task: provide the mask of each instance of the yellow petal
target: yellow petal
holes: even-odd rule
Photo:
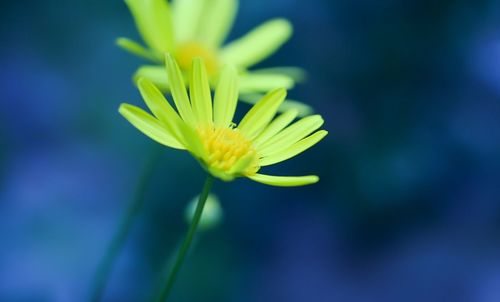
[[[288,76],[284,75],[276,74],[257,74],[249,72],[240,76],[240,92],[244,93],[253,92],[266,92],[273,89],[279,88],[283,88],[288,89],[293,88],[294,82],[292,78]]]
[[[167,74],[164,66],[152,65],[143,65],[136,71],[133,78],[136,83],[140,78],[146,78],[153,83],[156,87],[162,91],[168,91],[169,89],[167,78]]]
[[[228,127],[231,123],[236,109],[238,97],[238,77],[234,68],[230,66],[223,68],[220,76],[215,93],[214,102],[214,122],[217,126]]]
[[[170,91],[173,97],[175,104],[180,115],[185,122],[189,125],[195,127],[196,123],[195,117],[193,113],[186,89],[182,74],[177,64],[173,58],[170,54],[166,54],[165,61],[168,83],[170,87]]]
[[[297,117],[298,111],[294,109],[290,109],[279,116],[273,120],[265,130],[254,140],[253,145],[258,148],[261,143],[266,142],[270,138],[279,132],[287,126]]]
[[[277,89],[270,92],[266,95],[249,110],[240,123],[238,127],[243,134],[249,139],[252,139],[258,135],[269,123],[276,113],[278,108],[286,97],[286,90],[282,89]]]
[[[172,5],[173,15],[173,19],[174,25],[176,41],[179,43],[195,40],[196,34],[205,5],[206,0],[173,0]]]
[[[231,63],[239,67],[245,68],[253,65],[268,57],[276,51],[282,44],[288,40],[292,32],[292,26],[286,19],[274,19],[263,24],[253,30],[241,38],[232,42],[222,49],[221,57],[224,62]]]
[[[181,124],[184,123],[159,90],[148,80],[144,78],[140,78],[138,82],[138,86],[141,94],[146,104],[151,111],[160,121],[166,125],[172,135],[178,139],[176,140],[182,141]]]
[[[141,109],[135,106],[127,104],[121,104],[119,110],[120,114],[126,118],[132,125],[147,136],[161,144],[172,148],[179,149],[185,149],[184,145],[177,140],[173,134],[169,132],[169,131],[165,125]]]
[[[148,46],[154,50],[161,53],[174,50],[174,38],[173,31],[170,8],[167,0],[125,0],[134,18],[138,31]]]
[[[159,61],[158,57],[157,57],[149,50],[148,50],[138,43],[130,39],[121,37],[116,40],[116,44],[123,49],[135,55],[146,59],[155,62]]]
[[[182,129],[181,127],[181,131],[183,138],[184,144],[187,150],[194,156],[199,159],[203,162],[207,159],[207,155],[204,148],[202,143],[196,131],[188,125],[184,123]]]
[[[192,66],[190,85],[190,93],[193,112],[197,118],[198,122],[204,125],[211,125],[213,120],[212,119],[212,104],[210,88],[206,69],[202,59],[198,57],[193,59]]]
[[[312,107],[301,102],[294,100],[289,99],[285,99],[278,109],[278,112],[284,112],[290,109],[296,109],[298,112],[298,116],[303,117],[312,114],[314,111]],[[261,99],[263,95],[258,93],[248,93],[244,92],[239,94],[239,100],[252,105],[257,103]]]
[[[314,175],[302,176],[276,176],[260,174],[256,174],[252,176],[246,176],[249,178],[257,182],[270,185],[276,186],[287,187],[300,186],[307,185],[315,183],[319,180],[319,177]]]
[[[228,174],[232,175],[235,174],[237,175],[242,173],[253,161],[255,157],[255,155],[253,154],[249,154],[245,156],[244,156],[241,158],[229,169]]]
[[[260,166],[266,166],[281,162],[293,157],[299,154],[308,149],[317,143],[326,136],[328,132],[324,130],[322,130],[315,133],[308,137],[303,139],[292,145],[292,146],[281,152],[273,153],[263,158],[260,162]]]
[[[212,48],[218,48],[223,42],[227,36],[232,26],[238,7],[238,1],[234,0],[213,0],[211,1],[207,1],[201,17],[197,36],[200,41]]]
[[[290,109],[294,109],[298,111],[298,116],[302,117],[313,114],[314,113],[314,109],[310,106],[302,102],[290,99],[286,99],[282,104],[278,110],[279,111],[285,111]]]
[[[258,151],[261,156],[266,156],[270,154],[277,153],[287,149],[287,148],[316,130],[325,122],[320,115],[314,115],[313,116],[309,116],[300,120],[288,127],[283,130],[271,138],[266,142],[259,146]]]
[[[276,74],[285,75],[291,78],[296,82],[303,82],[307,79],[308,75],[306,71],[303,69],[299,67],[285,66],[281,66],[283,67],[273,67],[257,69],[252,69],[251,73],[256,74]]]

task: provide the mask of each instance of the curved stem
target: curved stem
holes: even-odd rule
[[[123,215],[119,227],[106,251],[105,255],[100,262],[94,278],[91,293],[91,301],[96,302],[101,301],[103,293],[105,289],[114,263],[118,255],[125,243],[134,221],[144,203],[144,199],[147,188],[152,176],[160,155],[161,148],[155,144],[152,148],[146,160],[138,181],[136,185],[134,194],[131,200],[129,201],[126,212]]]
[[[203,209],[211,188],[213,184],[214,180],[213,176],[208,175],[205,182],[202,193],[200,195],[196,208],[195,212],[190,225],[186,236],[179,250],[177,255],[173,266],[169,274],[165,285],[157,297],[156,301],[161,302],[165,301],[168,297],[177,275],[183,263],[184,259],[186,255],[189,250],[191,243],[196,232],[200,219],[202,215]]]

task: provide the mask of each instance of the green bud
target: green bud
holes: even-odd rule
[[[210,193],[205,204],[201,218],[198,226],[201,231],[212,229],[217,226],[222,220],[223,216],[223,212],[221,207],[217,196]],[[193,198],[188,204],[185,211],[185,218],[187,223],[190,224],[194,215],[196,207],[199,197],[199,195]]]

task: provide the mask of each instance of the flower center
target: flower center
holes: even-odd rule
[[[208,158],[206,163],[209,167],[230,175],[239,175],[237,174],[251,175],[255,174],[259,169],[258,162],[259,156],[253,147],[251,142],[237,129],[222,127],[207,126],[198,128],[198,133],[208,154]]]
[[[218,62],[216,54],[213,50],[209,49],[198,43],[194,42],[186,42],[178,47],[176,54],[176,58],[179,65],[182,70],[190,70],[193,57],[201,57],[204,61],[209,75],[216,75],[218,68]]]

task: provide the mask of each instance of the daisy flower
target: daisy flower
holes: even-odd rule
[[[174,56],[183,74],[187,75],[191,66],[191,62],[194,57],[203,57],[210,82],[214,88],[222,66],[229,64],[235,66],[240,76],[240,91],[248,96],[241,99],[250,102],[255,101],[255,96],[273,89],[282,87],[288,89],[293,87],[295,82],[305,76],[301,68],[287,67],[278,67],[249,71],[249,68],[269,57],[281,47],[290,37],[292,33],[292,26],[287,20],[279,18],[268,21],[252,30],[244,36],[229,43],[224,44],[232,26],[237,10],[238,0],[174,0],[170,3],[166,0],[125,0],[133,16],[138,31],[146,46],[140,44],[127,38],[119,38],[116,44],[131,53],[151,61],[154,65],[144,65],[137,70],[134,77],[136,79],[143,77],[147,78],[163,91],[170,91],[166,73],[163,66],[164,53],[169,52]],[[294,105],[304,114],[311,111],[310,107],[295,101],[288,102],[282,110]]]
[[[210,174],[225,181],[230,181],[237,177],[245,177],[261,183],[277,186],[299,186],[315,183],[319,179],[316,175],[300,176],[272,176],[259,173],[261,168],[284,161],[304,151],[317,143],[328,133],[324,130],[315,131],[324,123],[322,117],[318,115],[305,117],[290,125],[297,115],[297,111],[293,109],[287,111],[275,118],[278,108],[287,95],[285,89],[277,88],[268,93],[252,107],[237,125],[233,121],[238,99],[238,77],[233,67],[228,67],[223,69],[214,94],[213,103],[209,86],[208,73],[202,58],[193,58],[189,82],[189,96],[186,89],[180,68],[173,57],[168,53],[165,60],[167,74],[176,111],[160,91],[146,78],[138,79],[138,86],[141,94],[152,115],[137,107],[129,104],[122,104],[118,110],[132,125],[152,139],[168,147],[185,150],[192,154]]]

